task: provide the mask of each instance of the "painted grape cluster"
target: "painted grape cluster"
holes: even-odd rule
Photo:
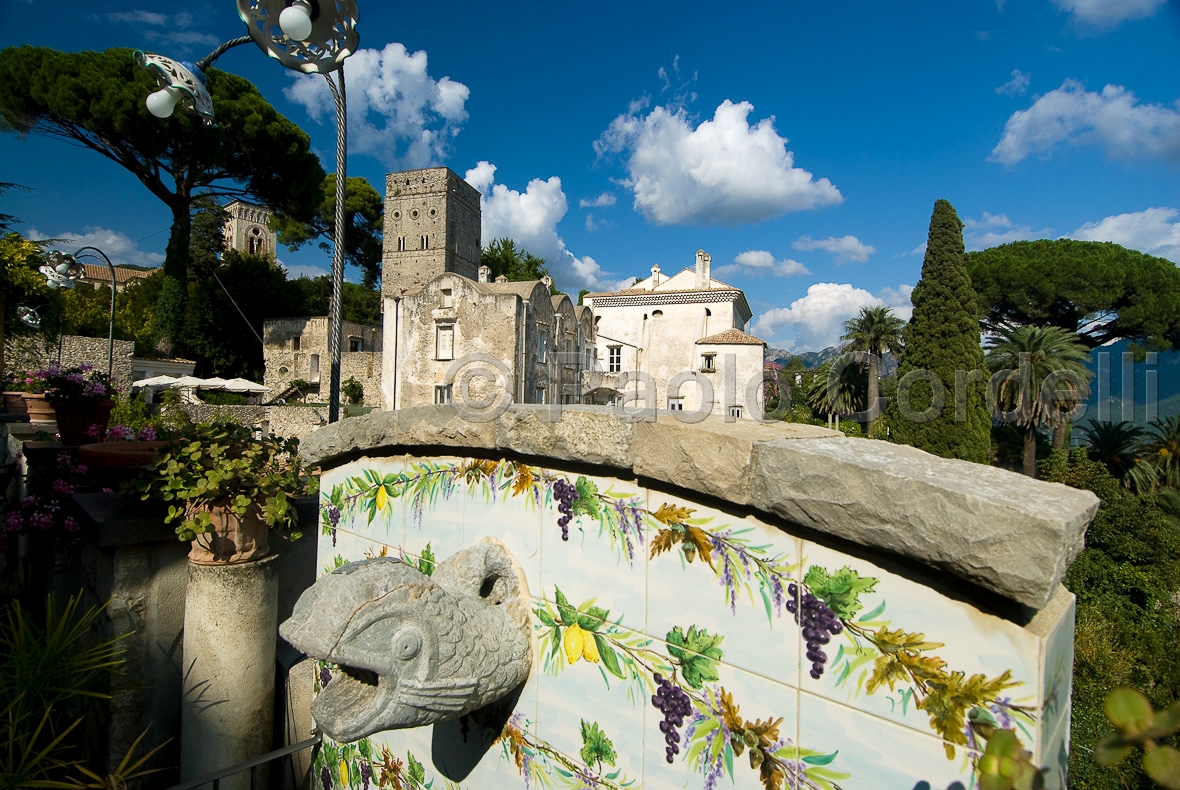
[[[683,726],[685,718],[692,713],[691,700],[685,692],[662,675],[657,673],[653,677],[659,688],[651,698],[652,704],[665,715],[659,726],[660,731],[664,734],[666,746],[666,760],[669,764],[673,763],[675,755],[679,753],[680,735],[678,729]]]
[[[839,619],[823,600],[818,598],[812,592],[806,592],[800,601],[798,585],[793,583],[787,586],[789,598],[785,605],[788,611],[794,615],[795,622],[801,625],[807,648],[806,656],[812,663],[810,674],[812,678],[817,680],[822,676],[828,655],[821,648],[830,641],[830,636],[838,634],[844,629]]]
[[[558,519],[558,524],[562,531],[562,541],[569,541],[569,525],[573,512],[573,504],[578,495],[577,488],[559,477],[554,483],[552,488],[553,494],[558,503],[558,510],[562,514]]]

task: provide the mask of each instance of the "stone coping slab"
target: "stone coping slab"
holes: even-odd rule
[[[486,423],[470,421],[456,406],[425,406],[346,419],[319,429],[301,442],[304,461],[329,468],[365,454],[379,454],[390,449],[420,447],[461,455],[465,451],[516,454],[611,468],[616,476],[644,478],[708,495],[869,548],[878,548],[960,578],[1038,611],[1050,601],[1070,564],[1084,546],[1084,533],[1100,502],[1093,493],[1031,479],[1017,473],[964,461],[943,459],[911,447],[875,440],[854,438],[820,427],[780,422],[728,421],[713,417],[692,425],[665,413],[650,421],[630,421],[614,416],[611,407],[515,405]]]

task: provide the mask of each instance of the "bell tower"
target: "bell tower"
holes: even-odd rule
[[[399,297],[415,292],[439,274],[450,271],[475,281],[480,263],[481,232],[480,193],[449,168],[440,167],[387,174],[384,221],[382,281],[382,292],[385,297]]]
[[[228,216],[224,231],[226,248],[248,254],[276,256],[277,234],[267,227],[273,212],[264,206],[234,200],[222,207]]]

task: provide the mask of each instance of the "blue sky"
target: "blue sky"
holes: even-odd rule
[[[658,264],[669,274],[691,265],[698,247],[711,253],[715,276],[745,289],[755,315],[750,330],[775,346],[803,352],[836,342],[842,322],[865,304],[887,304],[908,316],[908,293],[918,278],[933,201],[947,198],[964,221],[968,250],[1018,239],[1068,237],[1114,241],[1180,263],[1180,4],[1163,0],[1001,0],[876,2],[624,3],[390,3],[359,0],[361,50],[346,62],[350,115],[349,174],[365,176],[382,192],[387,171],[445,163],[484,192],[484,243],[506,234],[548,260],[560,288],[610,289]],[[0,134],[0,179],[32,188],[4,196],[0,211],[22,218],[21,232],[96,243],[120,263],[159,263],[167,240],[168,210],[127,173],[94,152],[51,139]],[[193,60],[245,30],[231,1],[179,5],[160,2],[1,0],[0,47],[25,43],[72,50],[132,47]],[[334,124],[329,95],[320,78],[297,76],[249,45],[228,52],[216,66],[251,79],[274,106],[307,131],[328,172],[334,169]],[[329,269],[328,257],[313,247],[278,255],[293,273]]]

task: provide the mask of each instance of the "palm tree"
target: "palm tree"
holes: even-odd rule
[[[1151,434],[1147,439],[1146,448],[1149,454],[1149,460],[1157,472],[1159,483],[1175,489],[1180,489],[1180,417],[1173,416],[1166,418],[1152,420],[1149,429]]]
[[[866,364],[868,372],[868,388],[867,395],[868,417],[866,429],[870,429],[879,414],[878,402],[879,398],[880,358],[886,352],[899,353],[902,347],[902,332],[905,322],[894,314],[890,308],[882,306],[863,306],[858,316],[844,322],[841,351],[856,353]]]
[[[852,354],[845,354],[825,362],[816,368],[807,384],[806,391],[807,402],[814,412],[826,415],[831,428],[834,416],[835,428],[839,430],[839,418],[865,409],[866,381],[862,368]]]
[[[988,394],[994,416],[1002,420],[1013,421],[1024,431],[1023,473],[1031,477],[1036,477],[1036,431],[1040,425],[1055,427],[1068,425],[1077,408],[1089,395],[1089,380],[1092,375],[1085,365],[1090,353],[1075,333],[1058,327],[1021,326],[1014,329],[1005,328],[986,342],[987,365],[993,373]]]
[[[1092,420],[1080,428],[1080,433],[1089,445],[1088,454],[1090,458],[1104,464],[1113,477],[1119,480],[1126,486],[1142,491],[1154,487],[1156,473],[1152,465],[1143,459],[1146,448],[1144,441],[1146,430],[1129,421],[1112,422]]]

